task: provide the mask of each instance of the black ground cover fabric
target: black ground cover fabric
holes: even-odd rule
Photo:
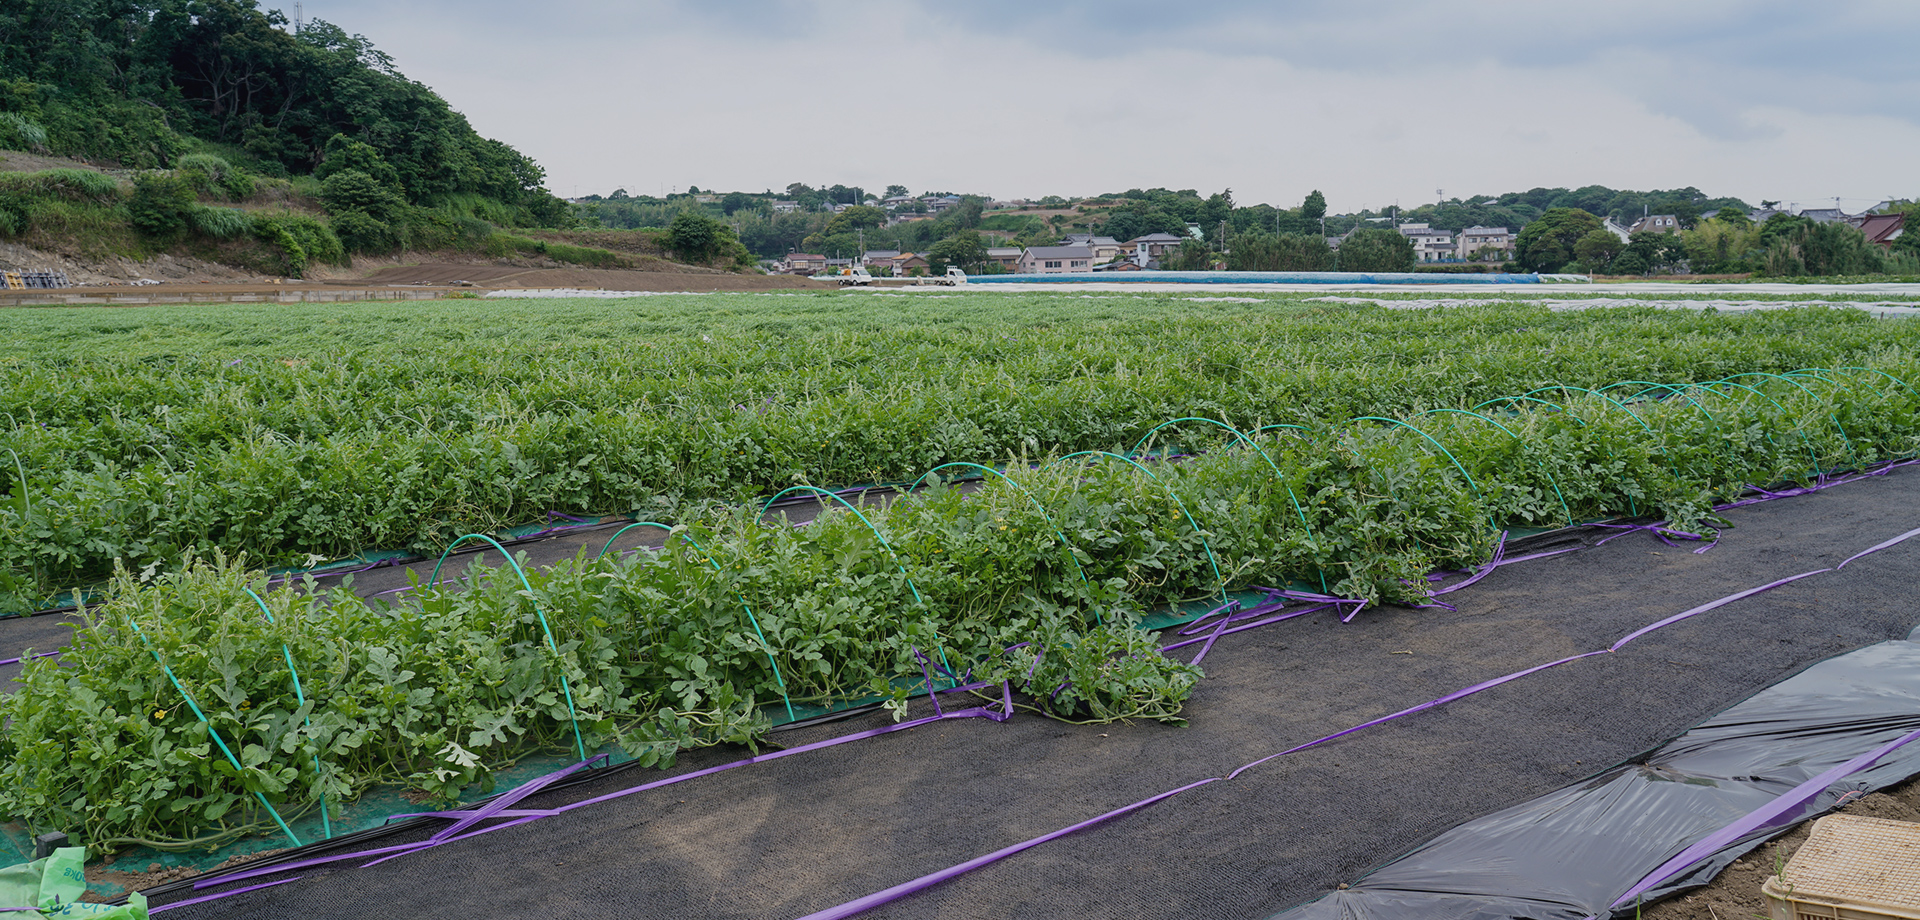
[[[1833,563],[1920,524],[1920,473],[1910,469],[1820,493],[1731,511],[1736,527],[1705,555],[1636,534],[1582,552],[1509,566],[1450,598],[1460,610],[1371,609],[1347,625],[1322,613],[1223,638],[1203,663],[1208,673],[1187,708],[1190,728],[1147,724],[1077,727],[1022,713],[1008,722],[950,721],[711,776],[358,869],[308,870],[301,880],[171,912],[171,917],[799,917],[1236,767],[1279,750],[1521,668],[1606,646],[1634,629],[1709,600]],[[1454,826],[1605,771],[1820,659],[1906,634],[1919,618],[1910,602],[1920,584],[1920,539],[1653,633],[1618,652],[1569,664],[1285,758],[1003,861],[867,914],[876,917],[1263,917],[1321,895]],[[527,800],[521,807],[547,807],[657,778],[660,773],[633,771]],[[776,736],[791,745],[887,724],[875,715]],[[676,773],[737,758],[741,751],[707,751],[683,757]]]
[[[1891,640],[1828,659],[1740,703],[1690,731],[1647,759],[1461,825],[1350,887],[1276,916],[1276,920],[1579,920],[1633,909],[1623,893],[1640,888],[1642,903],[1708,882],[1734,860],[1791,825],[1830,810],[1846,799],[1897,783],[1920,772],[1920,743],[1908,740],[1920,727],[1920,641]],[[1660,872],[1669,858],[1778,801],[1782,811],[1753,831],[1731,836],[1706,859],[1677,864],[1678,876]],[[1902,744],[1851,776],[1813,782],[1854,759],[1894,744]]]

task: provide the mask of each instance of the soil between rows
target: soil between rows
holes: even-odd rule
[[[307,870],[301,880],[175,911],[181,917],[409,915],[427,917],[503,917],[570,913],[627,917],[790,917],[829,907],[1233,768],[1268,754],[1499,674],[1607,644],[1636,627],[1733,592],[1831,564],[1920,524],[1920,474],[1908,469],[1822,493],[1730,511],[1736,528],[1704,555],[1635,535],[1580,552],[1506,567],[1451,599],[1460,611],[1372,609],[1349,624],[1318,614],[1221,639],[1186,713],[1192,725],[1071,726],[1023,713],[1008,722],[947,721],[634,795],[365,868]],[[1602,772],[1817,660],[1910,632],[1920,547],[1911,542],[1651,634],[1616,654],[1580,661],[1285,758],[1015,856],[862,916],[887,917],[1263,917],[1320,895],[1456,824]],[[634,770],[533,798],[521,807],[551,807],[668,775]],[[889,724],[881,714],[776,735],[787,746]],[[685,755],[672,774],[738,759],[740,750]]]

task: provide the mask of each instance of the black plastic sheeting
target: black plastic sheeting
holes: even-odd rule
[[[1349,888],[1273,916],[1273,920],[1506,920],[1569,920],[1634,914],[1634,901],[1612,910],[1610,905],[1681,852],[1830,769],[1920,729],[1920,629],[1906,640],[1887,641],[1829,659],[1750,698],[1641,759],[1521,805],[1462,824],[1367,876]],[[1735,860],[1793,825],[1833,809],[1845,801],[1920,774],[1920,742],[1904,745],[1674,877],[1649,889],[1640,901],[1647,903],[1706,883]]]

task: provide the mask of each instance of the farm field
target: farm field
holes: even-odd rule
[[[1310,297],[968,292],[960,295],[822,294],[11,311],[18,334],[0,348],[0,406],[10,426],[0,514],[3,601],[22,613],[84,588],[103,601],[77,646],[24,668],[21,691],[0,701],[1,810],[102,846],[232,840],[376,788],[404,788],[433,804],[469,797],[524,757],[599,751],[657,766],[714,743],[762,743],[771,725],[864,698],[906,713],[918,686],[1004,682],[1025,709],[1075,722],[1181,722],[1203,670],[1160,654],[1148,617],[1288,599],[1356,620],[1444,615],[1430,573],[1468,573],[1517,535],[1606,519],[1664,520],[1669,538],[1705,543],[1728,522],[1715,508],[1749,492],[1904,460],[1920,450],[1920,326],[1835,306],[1715,314],[1628,305],[1569,311],[1505,297],[1413,311]],[[426,555],[556,513],[649,522],[664,551],[587,553],[543,567],[439,565],[398,599],[271,588],[263,571],[397,549]],[[827,512],[803,528],[764,524],[759,502],[785,494],[819,499]],[[874,482],[915,489],[886,508],[845,505],[826,490]]]

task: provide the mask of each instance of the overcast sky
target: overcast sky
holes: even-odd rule
[[[1323,189],[1334,212],[1531,187],[1698,188],[1709,194],[1861,209],[1887,196],[1920,196],[1920,4],[1909,0],[1677,0],[1410,2],[1379,0],[1102,0],[552,0],[542,3],[495,0],[305,0],[304,14],[370,37],[411,78],[436,89],[484,135],[507,142],[544,165],[555,194],[783,189],[789,182],[987,194],[999,198],[1088,195],[1156,186],[1233,191],[1236,202],[1296,206],[1310,189]]]

